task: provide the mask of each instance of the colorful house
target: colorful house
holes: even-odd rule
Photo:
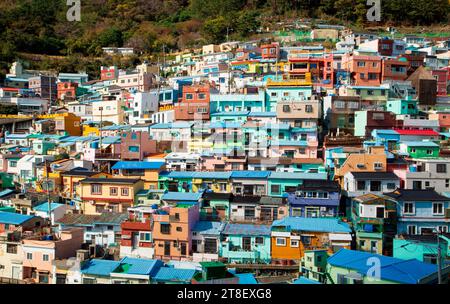
[[[332,218],[314,218],[292,217],[285,217],[284,219],[272,222],[271,231],[271,244],[272,260],[291,260],[299,262],[306,250],[324,249],[331,253],[335,252],[341,248],[350,248],[352,239],[351,230],[348,224],[342,222],[338,219]]]
[[[144,162],[136,161],[119,161],[110,169],[114,170],[118,170],[118,176],[126,178],[141,178],[144,182],[144,189],[158,189],[159,172],[163,171],[165,168],[165,162],[151,161],[142,161]]]
[[[220,249],[220,257],[230,263],[270,263],[271,257],[270,234],[270,226],[245,224],[237,224],[227,223],[222,233],[224,240]]]
[[[399,142],[399,151],[404,154],[412,158],[435,158],[439,156],[440,146],[432,141],[410,141],[406,142]]]
[[[360,251],[342,249],[327,259],[327,271],[330,283],[339,284],[436,284],[438,278],[436,265],[432,265],[418,261],[415,259],[404,260]],[[450,271],[450,266],[443,271],[443,279],[447,278]],[[380,265],[380,272],[375,272],[371,271],[374,265]],[[372,261],[370,264],[366,261]]]

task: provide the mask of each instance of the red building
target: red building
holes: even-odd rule
[[[345,54],[342,58],[342,67],[350,73],[352,85],[361,86],[378,86],[381,84],[382,72],[382,58],[379,56],[375,56],[355,55]]]
[[[412,53],[409,53],[400,55],[400,58],[406,58],[409,63],[410,63],[408,71],[408,76],[409,76],[413,73],[420,67],[425,65],[424,60],[426,55],[425,54],[427,53],[423,53],[416,52]]]
[[[448,84],[450,77],[450,69],[449,67],[438,70],[433,70],[432,72],[433,78],[434,76],[437,80],[437,96],[446,96],[450,93]]]
[[[399,81],[405,81],[408,77],[408,72],[410,64],[405,58],[397,59],[385,58],[382,62],[382,82],[390,80]]]
[[[76,92],[78,87],[78,83],[64,82],[59,82],[57,85],[57,98],[60,100],[75,100],[76,98]]]
[[[129,220],[121,223],[120,257],[126,256],[144,258],[153,258],[154,251],[152,239],[152,226],[151,219],[149,218],[138,220],[132,218]]]
[[[101,69],[101,80],[110,80],[114,79],[118,77],[118,70],[116,66],[106,67],[102,66]]]
[[[271,43],[273,44],[269,44],[261,45],[261,50],[263,60],[264,59],[278,59],[280,55],[280,47],[278,43]]]
[[[209,84],[202,84],[204,85],[184,86],[183,88],[181,100],[174,108],[175,112],[175,120],[183,120],[187,121],[200,120],[205,121],[210,120],[210,89],[211,89]]]
[[[334,78],[333,59],[332,55],[321,57],[314,57],[292,58],[289,59],[289,79],[305,79],[305,75],[310,72],[313,84],[314,85],[319,85],[323,87],[327,87],[332,88],[334,83]]]

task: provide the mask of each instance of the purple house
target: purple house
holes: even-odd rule
[[[333,181],[323,180],[304,180],[304,183],[298,187],[296,193],[287,193],[290,216],[297,217],[320,218],[318,217],[338,217],[339,213],[340,195],[340,188],[339,184]]]

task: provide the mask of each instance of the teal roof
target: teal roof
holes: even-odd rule
[[[119,161],[111,168],[115,170],[118,169],[135,169],[139,170],[152,169],[154,170],[159,169],[166,163],[162,162],[158,162],[138,161]]]
[[[299,278],[292,283],[295,284],[323,284],[321,283],[320,282],[305,278],[306,277],[301,277]]]
[[[110,273],[114,271],[120,264],[120,262],[118,261],[104,260],[97,259],[93,259],[84,264],[81,270],[81,273],[84,274],[100,276],[110,276]]]
[[[287,140],[280,140],[278,141],[271,141],[270,144],[272,146],[304,146],[304,147],[308,146],[308,145],[307,141],[303,141]]]
[[[48,207],[48,202],[44,202],[39,205],[34,207],[33,209],[34,211],[43,212],[48,212],[49,208]],[[59,207],[64,205],[62,204],[52,202],[51,205],[51,212]]]
[[[191,201],[189,202],[196,201],[197,201],[202,197],[203,193],[199,193],[181,192],[167,192],[160,198],[163,200],[185,201]]]
[[[318,232],[341,233],[351,233],[351,230],[348,224],[340,221],[339,219],[329,218],[314,218],[292,217],[286,217],[281,220],[274,221],[272,225],[272,231],[274,227],[285,227],[286,230],[291,231],[307,231]]]
[[[403,141],[399,143],[402,144],[404,144],[408,146],[425,147],[439,147],[439,145],[433,142],[429,141],[409,141],[407,142]]]
[[[121,266],[123,266],[123,264],[127,264],[128,266],[124,272],[128,274],[145,275],[154,276],[163,265],[163,262],[159,260],[153,260],[133,258],[128,257],[124,257],[120,262]]]
[[[196,273],[196,270],[190,269],[180,269],[168,267],[161,267],[154,277],[154,280],[158,281],[173,282],[190,282]]]
[[[0,223],[4,224],[19,225],[20,225],[33,218],[34,218],[34,216],[24,215],[16,213],[5,212],[1,212],[0,210]]]

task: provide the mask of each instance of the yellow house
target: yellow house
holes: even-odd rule
[[[81,196],[81,192],[80,181],[87,178],[112,178],[111,174],[100,172],[96,172],[85,170],[78,170],[73,170],[67,171],[61,173],[62,183],[61,191],[61,195],[63,198],[72,200],[75,199],[79,199]]]
[[[81,208],[83,213],[86,214],[98,215],[104,212],[125,213],[129,207],[133,205],[136,194],[141,190],[144,189],[144,181],[139,178],[87,178],[80,181],[82,206]]]
[[[165,162],[157,161],[146,161],[142,162],[138,161],[118,161],[112,168],[113,172],[117,174],[116,176],[120,177],[133,178],[141,178],[144,182],[144,188],[154,190],[158,188],[159,173],[165,170]]]

